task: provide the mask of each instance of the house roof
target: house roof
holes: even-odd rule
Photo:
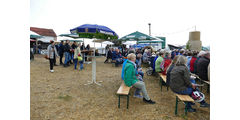
[[[44,36],[48,36],[57,37],[56,34],[53,29],[37,28],[38,27],[30,27],[30,31],[32,31],[40,35]]]

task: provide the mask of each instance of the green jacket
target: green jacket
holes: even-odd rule
[[[160,67],[161,64],[164,59],[162,58],[164,57],[159,56],[155,62],[155,71],[157,72],[161,72],[162,71]]]
[[[126,86],[130,87],[138,81],[138,79],[136,77],[136,73],[133,63],[132,63],[129,61],[128,60],[124,68],[124,82]]]

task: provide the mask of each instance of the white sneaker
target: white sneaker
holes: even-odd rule
[[[53,73],[54,71],[55,70],[51,70],[49,71]]]

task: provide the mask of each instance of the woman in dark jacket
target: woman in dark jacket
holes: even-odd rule
[[[170,87],[172,91],[178,94],[189,95],[191,95],[194,89],[195,91],[196,87],[195,82],[194,80],[190,80],[190,73],[186,65],[187,61],[186,57],[180,55],[177,60],[176,63],[176,67],[175,65],[170,73]],[[187,106],[188,113],[189,112],[196,112],[196,109],[193,109],[191,106],[192,103],[190,102],[186,102]],[[209,107],[209,103],[208,105],[204,100],[200,102],[200,107]]]

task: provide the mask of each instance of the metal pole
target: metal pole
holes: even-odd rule
[[[151,36],[151,23],[148,23],[149,27],[149,36]]]

